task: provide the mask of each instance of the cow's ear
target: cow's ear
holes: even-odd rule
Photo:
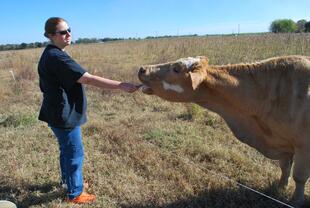
[[[203,56],[196,56],[198,57],[194,57],[200,61],[194,63],[190,66],[189,71],[192,71],[193,72],[197,70],[200,70],[206,67],[207,66],[208,66],[209,59],[207,57]]]
[[[193,90],[197,89],[200,85],[201,84],[202,84],[205,78],[204,74],[200,72],[196,71],[192,72],[189,72],[190,78],[191,78],[191,82]]]
[[[205,56],[197,56],[197,58],[199,58],[201,63],[204,65],[208,65],[209,61],[209,59]]]

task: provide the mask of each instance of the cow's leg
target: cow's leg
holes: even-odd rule
[[[287,186],[293,161],[293,154],[289,154],[287,155],[286,155],[282,158],[279,161],[279,165],[281,169],[281,177],[279,183],[279,187],[281,188],[285,188],[283,187]]]
[[[303,204],[304,198],[304,190],[305,184],[310,174],[310,164],[309,159],[310,161],[310,153],[309,149],[304,146],[304,147],[300,149],[296,149],[294,160],[293,179],[294,177],[295,185],[295,190],[293,196],[292,201],[296,206],[300,206]]]

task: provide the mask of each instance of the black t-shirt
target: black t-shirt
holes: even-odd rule
[[[59,128],[73,128],[86,122],[87,119],[86,112],[87,103],[83,85],[77,82],[77,81],[86,71],[78,64],[65,52],[53,45],[48,45],[45,49],[40,59],[38,66],[39,79],[40,83],[40,88],[43,94],[43,100],[39,115],[39,120],[45,121],[51,126]]]

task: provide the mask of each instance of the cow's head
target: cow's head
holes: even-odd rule
[[[143,84],[142,91],[147,94],[153,94],[158,96],[169,101],[182,102],[190,102],[194,101],[194,99],[206,76],[206,68],[208,64],[208,58],[200,56],[195,58],[190,57],[188,58],[183,58],[176,61],[162,64],[143,66],[139,69],[138,76],[140,80]]]

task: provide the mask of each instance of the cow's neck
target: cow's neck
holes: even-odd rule
[[[253,65],[245,65],[242,64],[238,65],[232,65],[214,66],[210,66],[207,70],[207,74],[205,82],[205,89],[208,93],[205,93],[205,99],[210,108],[219,108],[213,110],[217,111],[221,111],[221,108],[225,108],[228,106],[236,110],[240,109],[242,111],[248,110],[249,111],[255,110],[257,106],[260,106],[259,100],[257,96],[261,96],[260,88],[256,86],[252,86],[256,83],[251,83],[253,80],[253,74],[249,73],[250,68],[253,70],[255,66]]]

